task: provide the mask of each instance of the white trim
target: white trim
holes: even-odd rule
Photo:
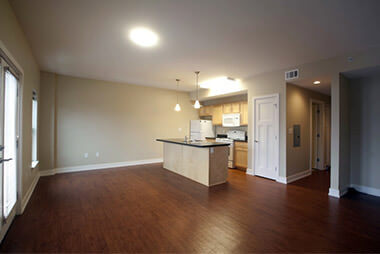
[[[287,177],[284,177],[280,176],[275,180],[280,183],[287,184],[293,182],[311,175],[312,172],[311,169],[307,169],[307,170],[302,171]]]
[[[31,165],[31,169],[32,169],[36,168],[39,163],[38,159],[37,161],[32,161]]]
[[[249,175],[255,176],[254,175],[254,170],[250,168],[247,168],[246,170],[246,174]]]
[[[27,192],[23,198],[21,204],[21,214],[23,213],[31,197],[38,182],[40,177],[40,175],[38,172],[36,176],[33,180],[33,181],[30,186]]]
[[[346,194],[348,190],[348,188],[345,188],[341,190],[336,189],[332,188],[329,188],[329,192],[328,195],[332,197],[339,198]]]
[[[290,183],[306,177],[311,175],[312,174],[312,170],[311,169],[307,169],[307,170],[302,171],[287,177],[286,180],[287,178],[287,183]]]
[[[277,170],[277,175],[275,179],[272,179],[277,181],[279,179],[280,165],[280,97],[279,93],[273,93],[275,94],[271,94],[265,95],[252,97],[252,108],[253,106],[252,115],[252,121],[253,123],[251,132],[253,137],[252,141],[251,142],[252,159],[253,173],[255,173],[255,141],[256,138],[255,135],[256,120],[255,117],[256,109],[256,105],[255,101],[258,99],[272,98],[273,96],[275,99],[275,103],[277,104],[276,111],[276,124],[275,129],[276,127],[275,133],[277,137],[277,158],[275,158]]]
[[[46,176],[53,175],[61,173],[78,172],[82,171],[97,170],[101,169],[114,168],[121,167],[139,165],[157,163],[162,163],[164,159],[160,158],[157,158],[153,159],[140,160],[132,161],[120,162],[112,163],[96,164],[67,167],[57,168],[49,170],[40,171],[40,175],[42,176]]]
[[[371,187],[369,187],[361,185],[351,184],[350,187],[355,189],[356,191],[367,194],[375,196],[379,196],[380,198],[380,189]]]
[[[287,184],[287,181],[286,177],[279,176],[277,180],[276,181],[283,184]]]

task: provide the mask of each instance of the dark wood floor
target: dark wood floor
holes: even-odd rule
[[[192,181],[164,170],[160,163],[126,168],[64,174],[41,178],[35,191],[23,215],[16,218],[0,248],[0,252],[249,252],[277,252],[281,251],[294,252],[368,252],[373,251],[380,252],[380,202],[378,198],[352,192],[340,199],[330,198],[325,192],[295,183],[285,185],[261,178],[246,175],[239,171],[230,171],[227,184],[214,187],[209,189]]]

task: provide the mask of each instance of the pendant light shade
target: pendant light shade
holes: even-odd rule
[[[181,111],[181,107],[180,106],[178,97],[179,83],[180,79],[176,79],[177,85],[177,102],[175,106],[174,110],[178,112]]]
[[[201,108],[200,107],[200,103],[199,100],[196,100],[194,104],[194,108],[197,109]]]
[[[194,106],[195,109],[199,109],[201,106],[199,100],[199,91],[198,80],[198,76],[200,72],[201,71],[195,71],[196,77],[196,100],[193,106]]]

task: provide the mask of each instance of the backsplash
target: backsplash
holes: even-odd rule
[[[215,129],[215,134],[227,134],[228,131],[235,130],[243,131],[247,132],[247,126],[231,127],[216,126]]]

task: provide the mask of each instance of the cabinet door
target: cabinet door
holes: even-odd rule
[[[205,114],[206,112],[207,116],[212,116],[213,111],[213,107],[211,106],[207,106],[205,109]]]
[[[235,157],[234,158],[235,162],[235,166],[239,168],[244,168],[245,170],[248,166],[248,144],[245,142],[235,142],[234,153]]]
[[[242,102],[240,103],[241,113],[241,125],[248,125],[248,102]]]
[[[205,113],[205,107],[201,107],[199,110],[199,116],[206,116]]]
[[[240,102],[235,102],[237,103],[232,103],[231,105],[231,109],[232,113],[240,113],[241,108],[240,107]]]
[[[212,116],[212,106],[204,106],[200,108],[199,111],[199,116]]]
[[[222,105],[215,105],[214,107],[213,105],[212,114],[212,119],[213,125],[222,125],[222,121],[223,107]]]
[[[223,104],[223,113],[226,114],[232,113],[232,104],[230,103],[226,104]]]

